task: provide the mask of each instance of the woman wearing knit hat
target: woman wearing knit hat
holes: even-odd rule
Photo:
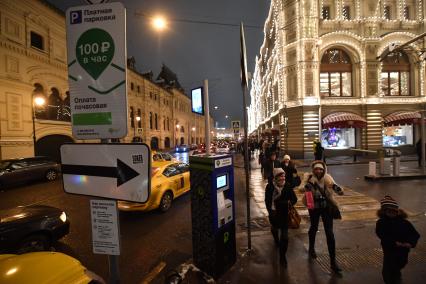
[[[305,176],[304,182],[302,188],[306,191],[312,193],[313,203],[311,208],[308,207],[305,193],[302,201],[308,208],[310,219],[310,227],[308,232],[309,238],[309,257],[315,259],[317,256],[315,250],[315,240],[320,218],[322,219],[326,236],[328,249],[330,258],[330,267],[335,273],[339,273],[341,270],[336,261],[335,248],[335,240],[333,230],[333,217],[330,208],[339,206],[333,197],[333,191],[340,195],[343,195],[343,190],[339,187],[331,176],[327,172],[326,164],[322,161],[317,160],[311,164],[312,173]]]
[[[281,162],[281,168],[285,171],[286,175],[286,182],[290,184],[294,188],[295,186],[299,186],[301,181],[299,176],[297,174],[297,170],[295,165],[291,159],[289,155],[284,155],[283,159]]]
[[[401,269],[405,267],[408,261],[408,254],[410,249],[415,247],[420,236],[412,224],[406,219],[407,215],[403,210],[399,208],[398,204],[391,196],[387,195],[380,201],[381,207],[377,213],[379,218],[376,224],[376,235],[380,238],[383,251],[383,262],[382,275],[385,283],[401,283]]]
[[[271,230],[275,243],[279,246],[280,264],[287,268],[286,252],[288,247],[288,204],[290,201],[293,206],[297,202],[297,198],[291,186],[286,182],[285,173],[282,168],[273,168],[273,180],[266,186],[265,193],[265,204],[269,215],[269,219],[271,226]]]

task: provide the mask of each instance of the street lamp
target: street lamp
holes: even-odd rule
[[[157,16],[152,19],[152,24],[155,29],[159,31],[161,31],[167,28],[167,22],[164,17],[160,16]]]
[[[141,117],[139,116],[134,117],[136,118],[137,124],[138,126],[138,124],[141,119]],[[136,137],[136,125],[134,125],[134,137]]]
[[[36,107],[40,107],[44,106],[46,102],[45,98],[41,96],[38,96],[33,98],[32,109],[32,117],[33,135],[33,141],[34,157],[36,153],[36,135],[35,120],[36,118],[35,113]]]
[[[195,127],[192,127],[191,139],[190,144],[194,144],[193,140],[194,138],[194,133],[196,129]]]

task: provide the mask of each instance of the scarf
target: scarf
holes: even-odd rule
[[[275,205],[275,200],[279,198],[281,194],[284,187],[284,184],[281,188],[275,183],[277,182],[273,181],[274,190],[272,196],[272,210],[276,210]]]

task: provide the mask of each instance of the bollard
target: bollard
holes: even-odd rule
[[[370,160],[369,165],[369,175],[372,176],[376,176],[376,162],[372,161],[372,163]]]
[[[393,160],[393,176],[399,176],[400,174],[400,157],[394,157]]]

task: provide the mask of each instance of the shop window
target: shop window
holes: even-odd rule
[[[321,142],[323,147],[327,149],[346,149],[351,147],[355,147],[355,128],[336,128],[332,127],[334,128],[322,129]]]
[[[405,53],[397,52],[389,55],[383,60],[382,71],[380,77],[380,86],[382,93],[386,96],[410,96],[410,64],[408,58]]]
[[[348,55],[343,50],[337,49],[331,49],[326,51],[322,57],[321,61],[320,74],[320,93],[322,97],[348,97],[352,96],[352,66],[351,61]]]
[[[329,20],[331,19],[330,10],[330,6],[323,6],[322,9],[322,19]]]
[[[43,36],[35,32],[31,31],[30,34],[31,47],[32,47],[36,48],[40,50],[44,50],[44,41]]]
[[[413,125],[401,125],[397,126],[392,126],[384,127],[383,130],[383,146],[386,147],[396,147],[406,145],[413,145]]]

